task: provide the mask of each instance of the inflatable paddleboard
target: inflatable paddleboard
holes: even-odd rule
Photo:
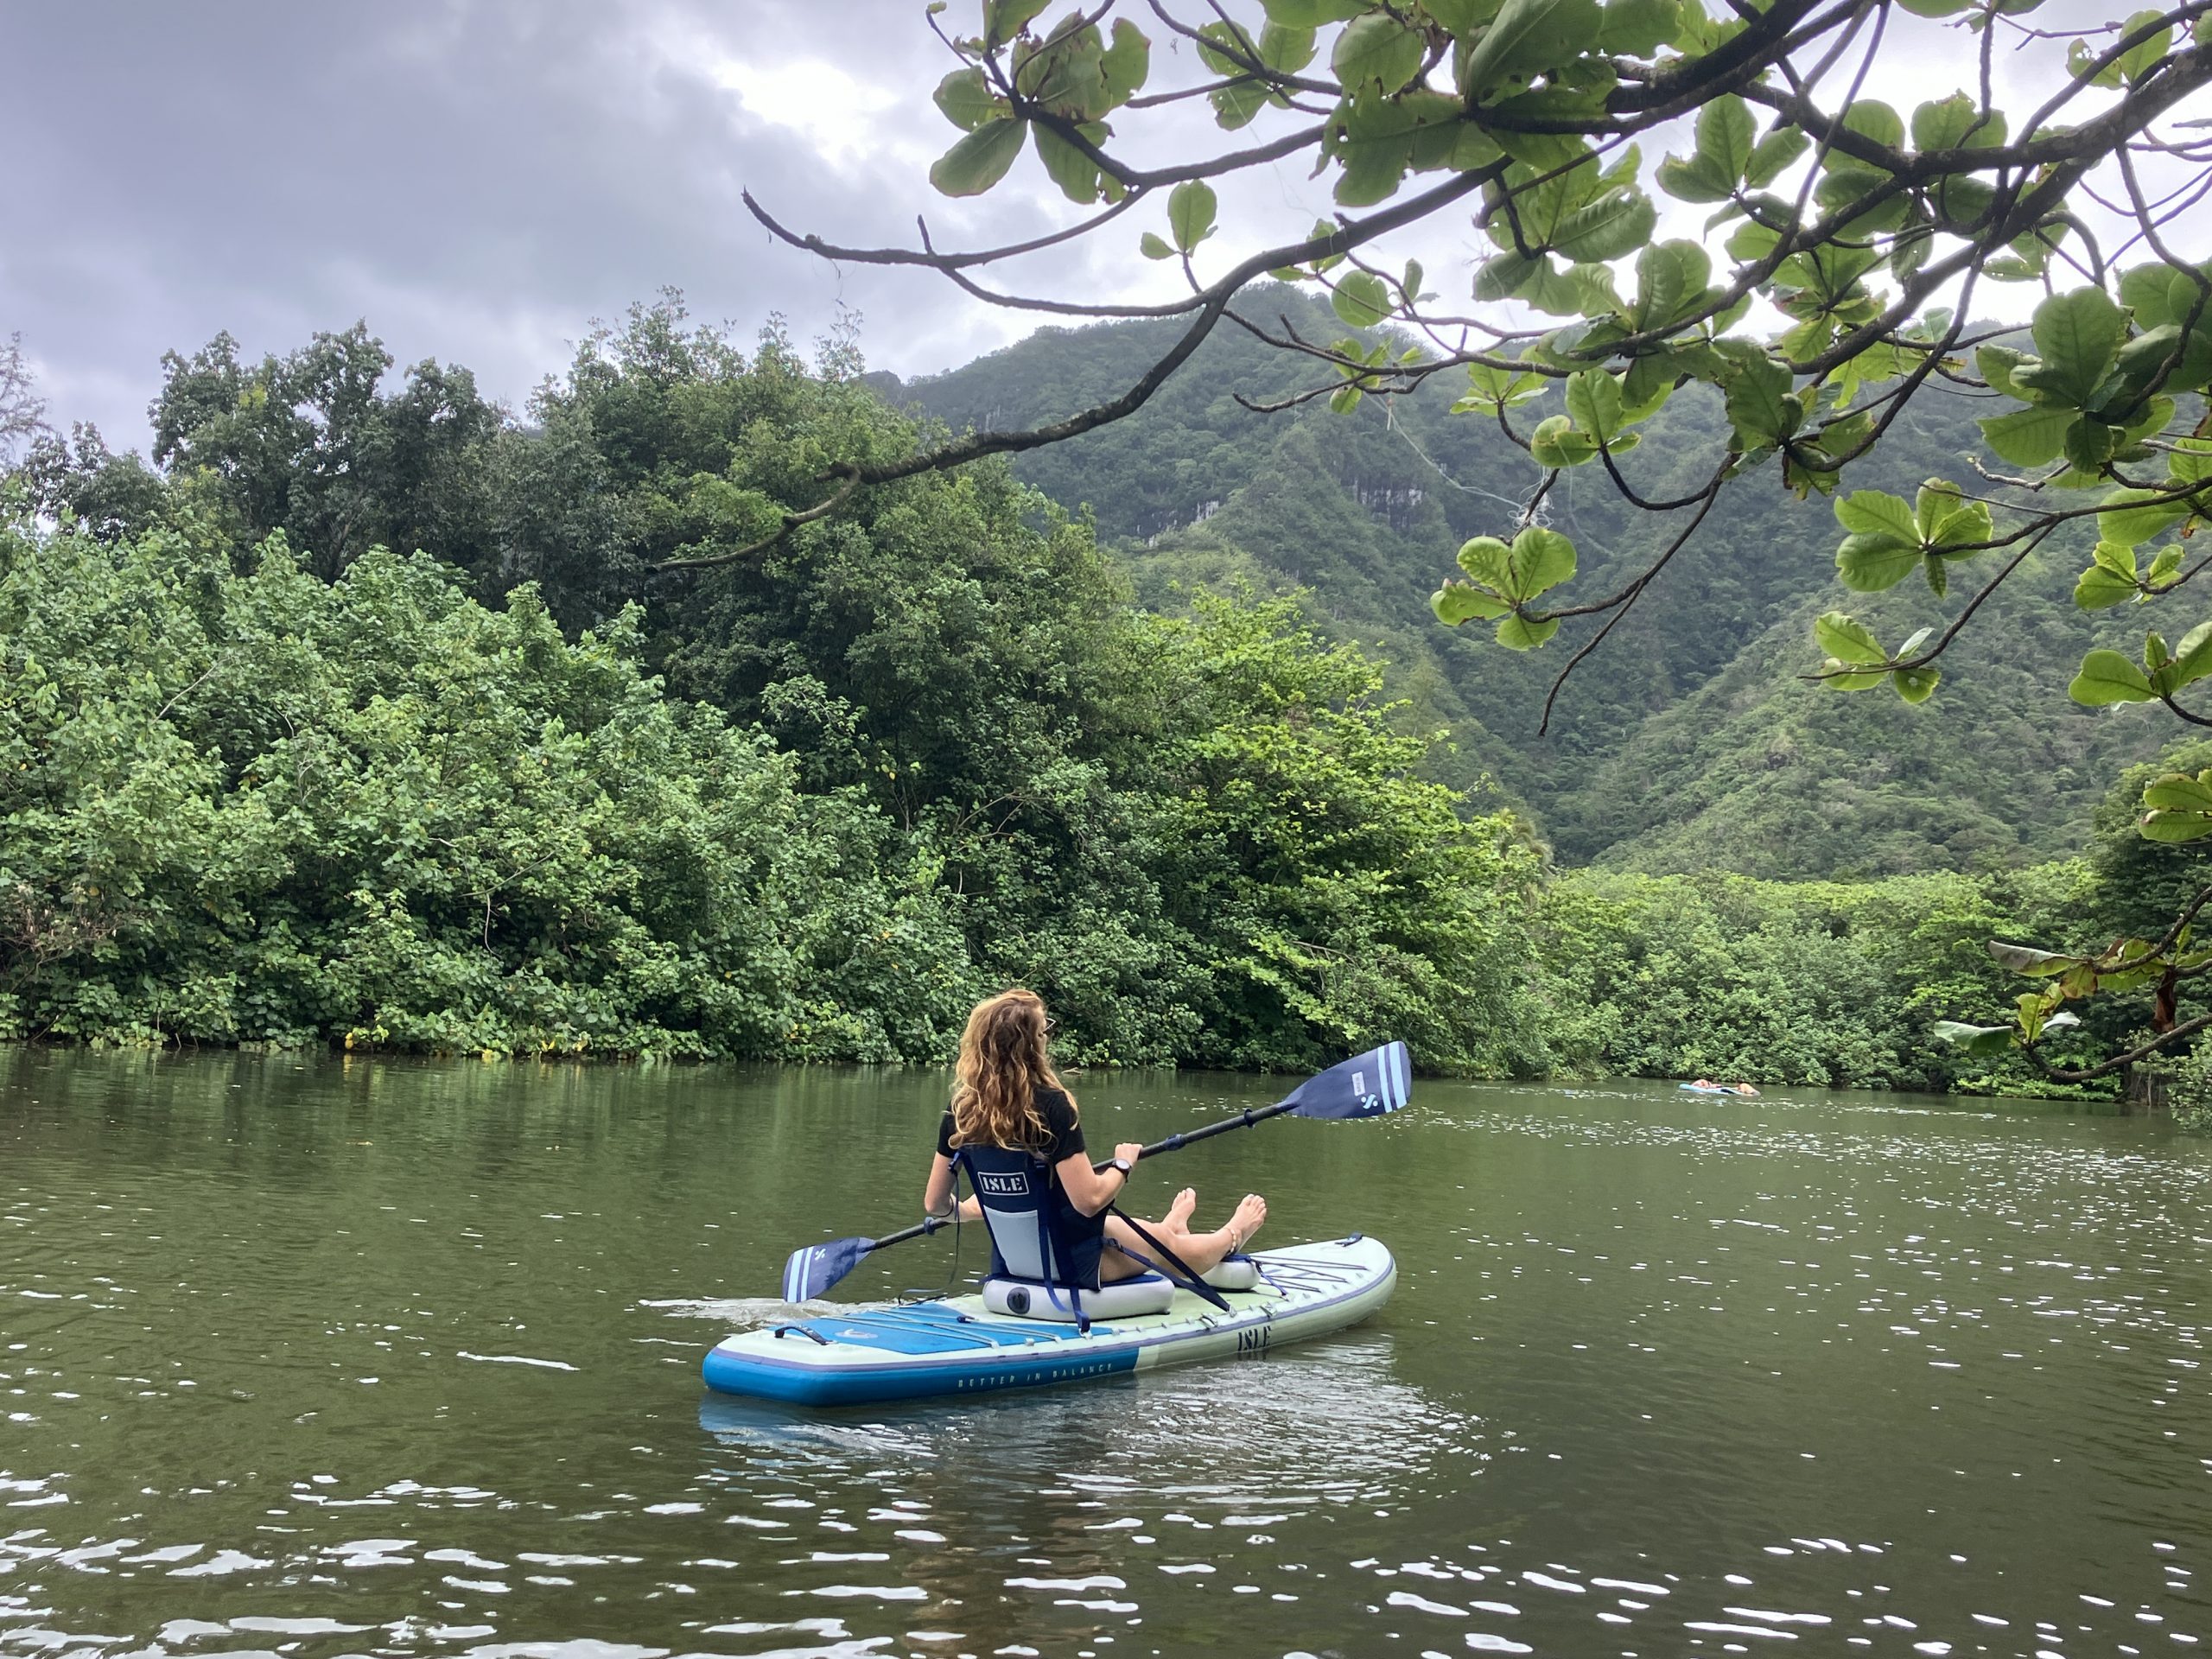
[[[1755,1096],[1742,1096],[1733,1088],[1702,1086],[1693,1083],[1683,1083],[1677,1085],[1681,1091],[1710,1096],[1724,1096],[1738,1098],[1755,1098]]]
[[[807,1405],[845,1405],[1042,1386],[1214,1358],[1256,1357],[1278,1346],[1343,1329],[1381,1308],[1395,1287],[1395,1262],[1376,1239],[1352,1238],[1252,1252],[1260,1279],[1249,1290],[1225,1290],[1226,1313],[1190,1292],[1179,1290],[1165,1312],[1094,1320],[1085,1333],[1073,1325],[994,1314],[978,1294],[799,1319],[733,1335],[709,1351],[702,1366],[705,1382],[719,1392]]]

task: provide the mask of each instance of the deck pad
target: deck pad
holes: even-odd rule
[[[1049,1384],[1214,1357],[1255,1357],[1279,1344],[1343,1328],[1381,1307],[1395,1287],[1395,1262],[1379,1241],[1354,1237],[1253,1253],[1262,1276],[1252,1289],[1224,1292],[1227,1313],[1184,1290],[1165,1311],[1093,1324],[1086,1333],[1071,1325],[994,1315],[975,1294],[889,1307],[856,1307],[847,1313],[783,1322],[732,1336],[709,1351],[702,1368],[708,1386],[722,1392],[816,1405],[858,1403]]]

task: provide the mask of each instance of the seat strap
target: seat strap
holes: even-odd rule
[[[1107,1210],[1127,1224],[1161,1258],[1149,1264],[1179,1287],[1187,1289],[1225,1313],[1233,1311],[1222,1294],[1147,1228],[1115,1205],[1109,1203]]]
[[[1047,1299],[1057,1310],[1059,1306],[1056,1286],[1057,1276],[1065,1274],[1070,1309],[1073,1313],[1079,1335],[1088,1335],[1092,1321],[1081,1306],[1080,1289],[1056,1248],[1051,1221],[1051,1189],[1057,1185],[1057,1175],[1048,1170],[1046,1179],[1046,1192],[1037,1208],[1039,1265],[1046,1270]]]

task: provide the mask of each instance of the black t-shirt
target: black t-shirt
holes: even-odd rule
[[[1035,1103],[1050,1135],[1050,1144],[1043,1153],[1048,1164],[1056,1166],[1066,1158],[1084,1153],[1087,1146],[1074,1104],[1064,1090],[1046,1086],[1037,1090]],[[937,1149],[939,1154],[950,1158],[954,1155],[955,1120],[949,1109],[941,1121]]]

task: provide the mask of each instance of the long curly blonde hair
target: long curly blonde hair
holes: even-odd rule
[[[972,1010],[963,1031],[951,1096],[955,1145],[984,1145],[1041,1151],[1050,1144],[1050,1132],[1035,1099],[1039,1088],[1065,1089],[1048,1062],[1046,1012],[1042,1000],[1029,989],[1015,988],[983,1001]]]

